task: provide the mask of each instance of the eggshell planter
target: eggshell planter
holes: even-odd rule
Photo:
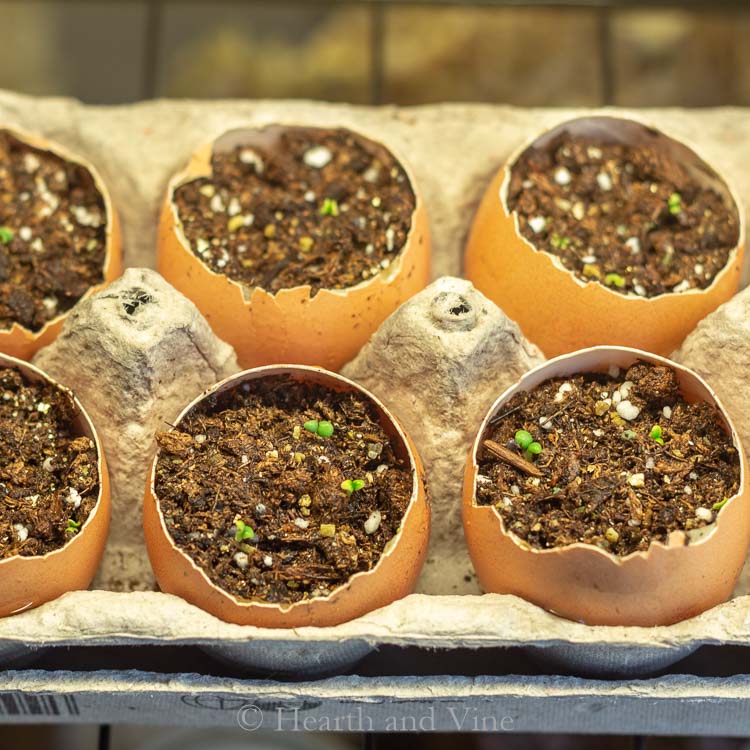
[[[2,127],[2,130],[29,147],[48,152],[64,161],[79,165],[89,173],[96,188],[101,195],[104,204],[106,220],[105,237],[105,255],[102,269],[103,281],[90,287],[80,299],[86,299],[97,292],[122,273],[122,257],[120,224],[108,191],[101,177],[93,165],[83,158],[70,152],[58,144],[41,137],[12,128]],[[49,321],[39,331],[32,331],[15,321],[10,328],[0,329],[0,351],[24,359],[30,359],[37,350],[52,342],[58,335],[69,311],[65,311]]]
[[[69,591],[86,589],[93,579],[105,545],[109,526],[110,512],[110,497],[109,480],[104,456],[98,436],[92,423],[79,401],[73,396],[78,413],[73,425],[78,435],[90,438],[95,444],[98,457],[98,472],[99,492],[97,501],[85,522],[74,536],[60,548],[41,556],[23,556],[17,555],[0,560],[0,617],[22,612],[54,599]],[[0,355],[0,367],[16,367],[29,382],[47,382],[69,393],[68,389],[58,384],[38,368],[18,359],[5,355]]]
[[[335,370],[354,357],[384,319],[406,300],[428,284],[430,269],[430,244],[427,217],[423,201],[409,168],[399,159],[416,198],[410,229],[404,245],[386,270],[352,287],[344,289],[322,289],[312,296],[309,284],[272,293],[259,287],[251,288],[212,270],[193,253],[184,234],[173,197],[177,188],[186,183],[212,174],[211,158],[214,153],[233,149],[239,145],[268,147],[276,141],[279,133],[292,126],[275,125],[260,129],[243,129],[230,131],[196,151],[187,167],[170,179],[160,221],[158,244],[158,271],[173,285],[195,303],[207,319],[218,336],[233,346],[243,367],[253,367],[282,362],[320,366]]]
[[[227,593],[212,582],[187,554],[176,546],[166,526],[154,485],[158,451],[154,459],[144,498],[144,531],[149,557],[161,590],[176,595],[227,622],[271,628],[291,628],[305,626],[330,626],[342,623],[384,606],[412,592],[424,560],[429,536],[430,516],[421,461],[411,441],[398,422],[376,398],[350,380],[319,368],[281,365],[263,367],[241,372],[222,381],[191,402],[174,422],[175,428],[199,402],[212,395],[235,389],[247,382],[264,377],[283,375],[338,391],[353,391],[369,400],[379,412],[381,425],[394,442],[394,452],[411,467],[413,474],[413,492],[398,533],[389,541],[376,564],[371,570],[358,573],[327,595],[289,604],[270,603],[258,600],[245,600]]]
[[[467,462],[464,481],[463,520],[469,551],[482,587],[489,592],[517,595],[561,616],[593,625],[668,625],[696,615],[728,599],[739,576],[750,544],[750,499],[747,460],[735,430],[723,406],[708,385],[691,370],[655,355],[622,347],[594,347],[554,359],[530,371],[496,401],[482,423]],[[648,549],[619,557],[593,545],[578,543],[558,548],[536,549],[505,529],[503,521],[494,507],[476,504],[477,455],[491,420],[518,391],[529,391],[550,378],[592,372],[606,372],[612,365],[625,369],[638,360],[668,366],[676,372],[683,397],[689,402],[706,401],[716,407],[741,459],[740,487],[701,534],[690,533],[690,543],[685,547],[685,531],[672,531],[666,543],[652,542]]]
[[[702,318],[733,296],[738,290],[745,244],[745,223],[735,192],[720,175],[689,147],[653,128],[633,119],[593,116],[563,122],[531,140],[516,151],[495,176],[483,197],[473,222],[464,258],[465,274],[479,290],[499,305],[508,316],[518,322],[527,338],[540,347],[547,357],[552,357],[586,347],[607,344],[637,347],[666,356],[676,349]],[[566,130],[574,136],[596,138],[605,142],[656,147],[688,167],[695,180],[717,191],[738,217],[739,243],[730,253],[727,263],[706,289],[664,294],[649,298],[615,292],[597,281],[584,282],[563,266],[559,258],[550,253],[536,249],[520,232],[517,214],[508,209],[508,195],[511,173],[522,154],[530,147],[543,148]]]

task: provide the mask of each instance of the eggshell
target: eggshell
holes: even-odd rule
[[[350,288],[321,290],[311,298],[309,285],[280,290],[276,294],[257,287],[251,290],[206,266],[191,250],[183,232],[173,197],[175,190],[185,183],[211,174],[211,157],[214,151],[231,149],[241,143],[249,146],[272,143],[281,130],[292,126],[270,126],[261,130],[242,129],[228,132],[196,152],[186,168],[172,178],[168,186],[159,229],[158,270],[168,281],[197,305],[218,336],[233,346],[243,367],[252,367],[282,362],[317,365],[335,370],[354,357],[384,319],[402,303],[425,286],[429,281],[430,245],[427,217],[423,200],[409,169],[399,158],[417,199],[405,245],[386,270]]]
[[[224,591],[214,584],[189,556],[175,545],[166,527],[154,486],[155,469],[159,454],[155,456],[146,489],[144,504],[144,529],[149,558],[162,591],[176,595],[226,621],[238,624],[278,628],[309,626],[331,626],[347,621],[384,606],[412,592],[425,558],[430,526],[429,502],[424,488],[424,471],[415,447],[398,422],[380,401],[355,383],[341,376],[314,367],[281,365],[263,367],[245,371],[221,381],[187,406],[174,423],[177,427],[193,407],[208,395],[233,389],[246,382],[273,375],[288,375],[295,379],[317,384],[340,391],[354,391],[370,400],[380,413],[382,426],[394,441],[396,453],[410,464],[414,475],[413,494],[401,525],[401,530],[389,543],[377,564],[369,571],[357,573],[327,596],[286,605],[239,598]]]
[[[101,177],[93,165],[81,157],[73,154],[58,144],[41,137],[14,128],[2,127],[1,129],[28,146],[48,152],[66,161],[79,165],[89,172],[97,189],[102,196],[106,215],[106,225],[105,256],[102,271],[104,280],[99,284],[90,287],[81,299],[86,299],[97,292],[122,273],[121,235],[119,221],[108,191]],[[45,324],[39,331],[33,332],[16,322],[8,329],[0,329],[0,351],[24,359],[30,359],[37,350],[50,343],[58,336],[68,312],[65,311]]]
[[[610,344],[636,347],[666,355],[675,350],[701,319],[735,294],[739,286],[745,239],[745,222],[734,190],[689,147],[634,119],[596,116],[581,118],[561,123],[518,149],[493,179],[482,200],[474,219],[465,254],[465,275],[482,292],[500,306],[507,315],[518,322],[527,338],[539,346],[548,358],[589,346]],[[517,214],[508,210],[507,202],[511,171],[522,153],[531,146],[543,146],[565,130],[577,135],[636,145],[648,143],[666,150],[672,158],[688,165],[696,179],[720,193],[738,216],[739,244],[730,254],[727,263],[708,288],[645,298],[632,294],[622,295],[595,281],[584,282],[564,267],[558,258],[550,253],[538,250],[520,234]]]
[[[564,617],[594,625],[630,625],[645,626],[668,625],[696,615],[728,599],[745,560],[750,540],[750,500],[747,483],[748,469],[746,456],[732,422],[711,388],[693,371],[655,355],[622,347],[594,347],[554,359],[530,371],[495,402],[482,423],[467,462],[464,483],[463,522],[468,545],[479,580],[485,591],[516,595]],[[605,371],[612,365],[625,369],[638,359],[674,368],[687,401],[706,401],[716,406],[742,460],[739,491],[725,504],[705,535],[684,547],[685,532],[672,531],[666,543],[653,542],[647,550],[619,557],[593,545],[578,543],[564,547],[543,550],[529,547],[506,528],[495,507],[475,504],[478,451],[493,416],[519,391],[528,391],[551,377]]]
[[[15,614],[38,606],[69,591],[86,589],[93,579],[105,545],[109,526],[110,512],[110,495],[109,480],[103,450],[93,424],[77,398],[73,396],[78,412],[74,425],[78,434],[89,437],[95,444],[98,456],[99,495],[96,503],[85,522],[74,536],[64,546],[42,556],[13,556],[0,560],[0,616]],[[57,383],[39,369],[28,363],[6,355],[0,355],[0,367],[17,367],[27,380],[34,382],[46,381],[69,393],[70,391]]]

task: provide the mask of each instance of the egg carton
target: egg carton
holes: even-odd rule
[[[0,659],[5,666],[23,663],[42,649],[73,646],[194,645],[251,672],[296,677],[346,671],[372,650],[385,646],[443,649],[525,648],[550,668],[617,678],[663,670],[704,645],[745,645],[750,643],[750,585],[743,578],[734,599],[691,620],[662,628],[591,627],[563,620],[517,598],[479,593],[463,540],[460,515],[460,477],[473,433],[495,396],[542,358],[501,311],[460,278],[461,252],[476,205],[497,166],[529,135],[581,110],[526,110],[486,105],[440,105],[410,108],[370,108],[302,102],[221,102],[157,101],[122,107],[87,107],[68,99],[37,99],[0,91],[0,122],[39,131],[87,157],[101,172],[121,216],[127,272],[109,291],[76,307],[60,340],[38,353],[35,362],[78,394],[101,434],[112,475],[113,521],[108,546],[92,591],[72,592],[39,608],[0,621]],[[281,122],[347,126],[384,140],[409,160],[424,195],[432,227],[434,283],[393,315],[344,372],[376,392],[406,424],[426,463],[433,501],[434,527],[428,557],[417,593],[356,620],[335,627],[273,630],[231,625],[155,588],[140,531],[140,504],[155,432],[205,387],[238,369],[232,350],[215,338],[195,308],[148,268],[155,264],[156,222],[167,181],[196,147],[228,129]],[[741,109],[708,111],[656,110],[646,113],[650,122],[699,147],[702,154],[734,182],[745,206],[750,203],[750,118]],[[119,302],[138,289],[147,289],[152,301],[128,316]]]

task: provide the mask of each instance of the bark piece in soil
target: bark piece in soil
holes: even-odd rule
[[[212,175],[185,183],[176,189],[173,197],[184,234],[194,254],[213,270],[247,286],[272,291],[309,284],[312,295],[321,289],[349,288],[384,271],[395,260],[407,240],[416,199],[406,173],[391,153],[385,147],[346,129],[294,128],[271,128],[274,137],[257,146],[238,145],[226,151],[216,147],[211,157]]]
[[[556,256],[582,281],[601,283],[614,292],[648,297],[709,287],[726,264],[739,239],[738,211],[713,189],[702,186],[685,166],[675,161],[657,147],[644,144],[636,146],[608,143],[563,132],[544,147],[529,147],[512,167],[507,207],[518,214],[520,231],[533,246]]]
[[[49,383],[29,383],[16,368],[0,368],[0,557],[42,555],[60,548],[76,535],[96,504],[99,492],[97,450],[91,438],[77,435],[72,425],[77,409],[69,393]]]
[[[82,166],[65,160],[49,152],[28,146],[5,131],[0,130],[0,226],[3,230],[0,234],[0,328],[9,329],[16,322],[31,331],[38,331],[49,321],[67,311],[93,286],[102,282],[105,256],[107,217],[103,198],[89,172]]]
[[[204,401],[183,418],[175,430],[158,434],[159,453],[156,469],[155,488],[166,525],[176,545],[189,555],[219,588],[241,598],[286,603],[327,595],[356,573],[372,569],[398,530],[412,496],[414,478],[410,467],[398,455],[392,438],[381,427],[376,409],[357,393],[342,393],[294,381],[285,376],[272,376],[249,382]],[[335,429],[331,437],[322,437],[311,429],[327,420]]]
[[[518,393],[502,407],[506,416],[492,424],[484,437],[521,454],[516,433],[525,429],[543,448],[537,456],[528,456],[542,473],[541,477],[529,476],[484,447],[480,452],[476,494],[478,504],[496,506],[506,529],[536,548],[562,547],[578,542],[596,545],[622,556],[648,547],[652,541],[665,541],[671,531],[699,529],[714,521],[725,501],[738,492],[741,460],[715,409],[708,402],[689,403],[681,396],[675,372],[670,368],[639,361],[622,374],[595,373],[548,379],[531,391]]]

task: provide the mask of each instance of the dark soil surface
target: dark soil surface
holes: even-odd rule
[[[88,437],[77,436],[71,426],[77,408],[68,393],[48,384],[28,383],[15,368],[1,368],[0,377],[0,557],[42,555],[60,548],[74,536],[96,504],[99,491],[96,446]]]
[[[103,280],[107,219],[103,198],[97,189],[89,172],[81,166],[67,162],[48,152],[27,147],[5,131],[0,130],[0,328],[8,329],[16,322],[32,331],[38,331],[50,320],[70,309],[90,288]]]
[[[598,282],[616,292],[647,297],[708,287],[727,263],[729,254],[738,242],[739,222],[736,210],[729,209],[718,193],[700,186],[684,167],[668,158],[661,150],[646,146],[635,147],[601,143],[564,133],[543,149],[531,148],[525,151],[513,167],[507,205],[518,214],[521,233],[534,246],[559,257],[565,267],[582,280]]]
[[[240,598],[289,603],[327,594],[356,573],[374,568],[387,543],[398,531],[414,490],[411,468],[395,456],[392,443],[379,424],[376,410],[360,396],[297,383],[283,375],[256,380],[205,402],[181,421],[179,429],[156,435],[160,450],[156,472],[156,491],[167,526],[176,544],[191,556],[217,586]]]
[[[380,273],[391,264],[404,245],[409,232],[416,199],[403,168],[384,147],[344,129],[291,128],[283,130],[271,148],[239,146],[228,152],[214,152],[212,160],[213,177],[194,180],[176,189],[174,197],[184,232],[193,252],[213,270],[250,287],[259,287],[272,292],[309,284],[314,295],[319,289],[348,288]]]
[[[652,540],[665,541],[670,531],[698,529],[713,521],[726,500],[737,492],[740,476],[740,459],[714,408],[706,403],[688,404],[680,394],[673,369],[638,362],[625,373],[588,374],[547,380],[532,391],[518,394],[506,404],[485,437],[529,461],[542,475],[537,477],[502,460],[485,447],[480,451],[477,503],[496,506],[507,529],[536,548],[560,547],[578,542],[597,545],[619,555],[647,549]],[[527,431],[541,449],[536,455],[525,453],[516,438],[519,430]],[[520,444],[530,439],[521,432]]]

